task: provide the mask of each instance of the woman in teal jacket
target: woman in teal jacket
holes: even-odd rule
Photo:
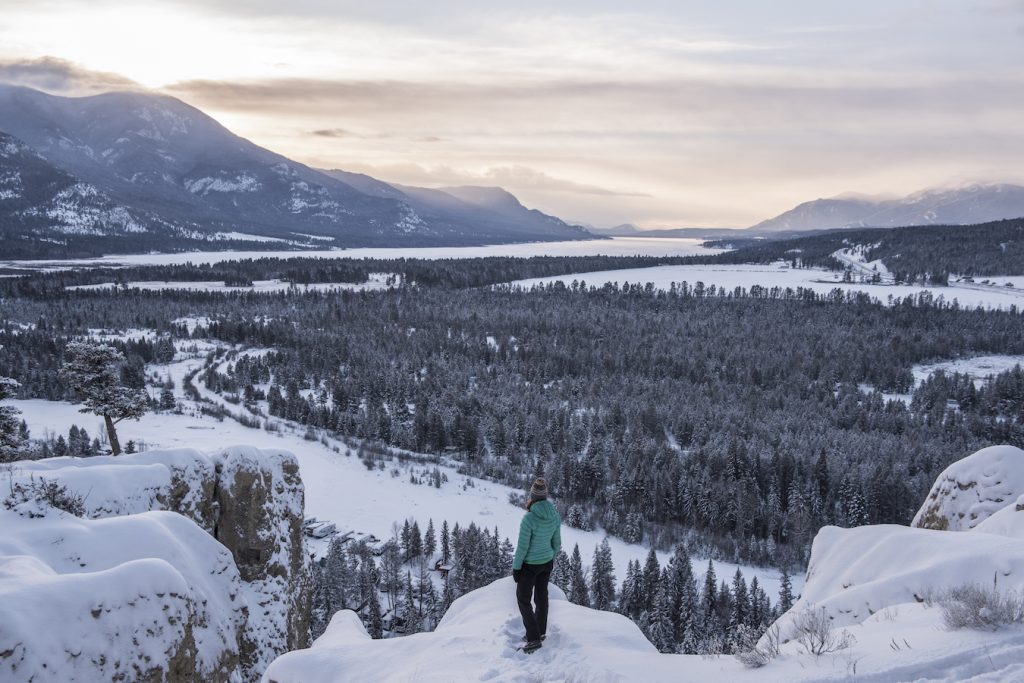
[[[548,610],[548,584],[553,567],[554,559],[560,549],[560,517],[553,504],[547,499],[548,493],[545,480],[539,477],[533,484],[527,504],[527,511],[521,522],[518,542],[513,562],[512,574],[517,586],[516,592],[518,604],[526,631],[524,651],[529,653],[541,647],[541,642],[546,634]],[[531,603],[531,597],[536,608]]]

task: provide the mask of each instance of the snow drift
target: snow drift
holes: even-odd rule
[[[972,529],[1024,493],[1024,451],[1012,446],[1002,445],[985,448],[949,466],[939,477],[933,486],[925,502],[913,520],[912,526],[924,528],[955,531]]]

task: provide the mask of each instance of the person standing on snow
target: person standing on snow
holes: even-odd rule
[[[548,499],[548,491],[544,478],[537,478],[532,485],[526,507],[527,511],[521,522],[518,541],[513,563],[512,575],[517,587],[516,592],[518,604],[526,631],[524,651],[530,653],[541,647],[541,642],[546,636],[548,609],[548,585],[555,557],[559,551],[561,543],[560,532],[561,519],[553,504]],[[530,600],[536,605],[536,611]]]

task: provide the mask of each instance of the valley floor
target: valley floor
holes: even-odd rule
[[[187,447],[212,452],[234,444],[289,450],[297,456],[306,493],[305,506],[306,516],[335,522],[339,529],[370,533],[382,539],[390,538],[406,518],[415,518],[423,528],[430,517],[439,528],[442,519],[464,527],[473,522],[515,540],[523,511],[509,502],[509,494],[522,493],[507,486],[459,474],[453,465],[436,465],[425,458],[422,463],[391,461],[384,470],[369,470],[351,447],[327,434],[318,434],[316,440],[305,440],[306,428],[278,418],[264,418],[277,431],[248,427],[232,419],[221,420],[199,413],[198,406],[183,395],[184,376],[202,364],[201,356],[162,366],[147,366],[148,373],[173,379],[177,397],[185,413],[149,413],[138,422],[123,422],[118,428],[122,445],[133,439],[150,449]],[[65,434],[73,423],[85,428],[95,437],[103,433],[99,417],[78,413],[78,407],[69,403],[40,400],[18,400],[9,403],[20,410],[33,436]],[[584,531],[563,526],[563,545],[569,554],[578,543],[586,565],[604,536],[600,530]],[[618,582],[624,578],[628,561],[635,559],[643,561],[649,548],[609,537]],[[781,579],[777,570],[740,566],[748,581],[755,575],[774,603]],[[234,413],[243,411],[195,381],[202,397]],[[449,479],[438,490],[423,476],[436,467]],[[729,580],[739,565],[715,561],[716,574]],[[326,549],[327,540],[310,540],[311,549],[318,554]],[[694,567],[700,578],[708,561],[694,557]],[[801,576],[792,576],[794,594],[800,592],[804,581]],[[662,565],[669,559],[669,553],[658,553]],[[214,347],[200,345],[200,354]],[[422,483],[411,483],[413,472]]]

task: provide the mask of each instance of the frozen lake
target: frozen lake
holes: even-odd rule
[[[121,267],[139,265],[210,264],[233,260],[262,258],[267,257],[292,258],[298,257],[332,259],[355,258],[414,258],[435,260],[483,257],[582,256],[602,255],[613,256],[682,256],[719,253],[724,250],[703,248],[699,239],[615,237],[611,239],[552,242],[539,242],[469,247],[373,248],[363,248],[338,250],[284,251],[277,250],[220,252],[188,252],[164,254],[112,255],[94,258],[62,260],[0,261],[0,267],[53,270],[88,267]]]

